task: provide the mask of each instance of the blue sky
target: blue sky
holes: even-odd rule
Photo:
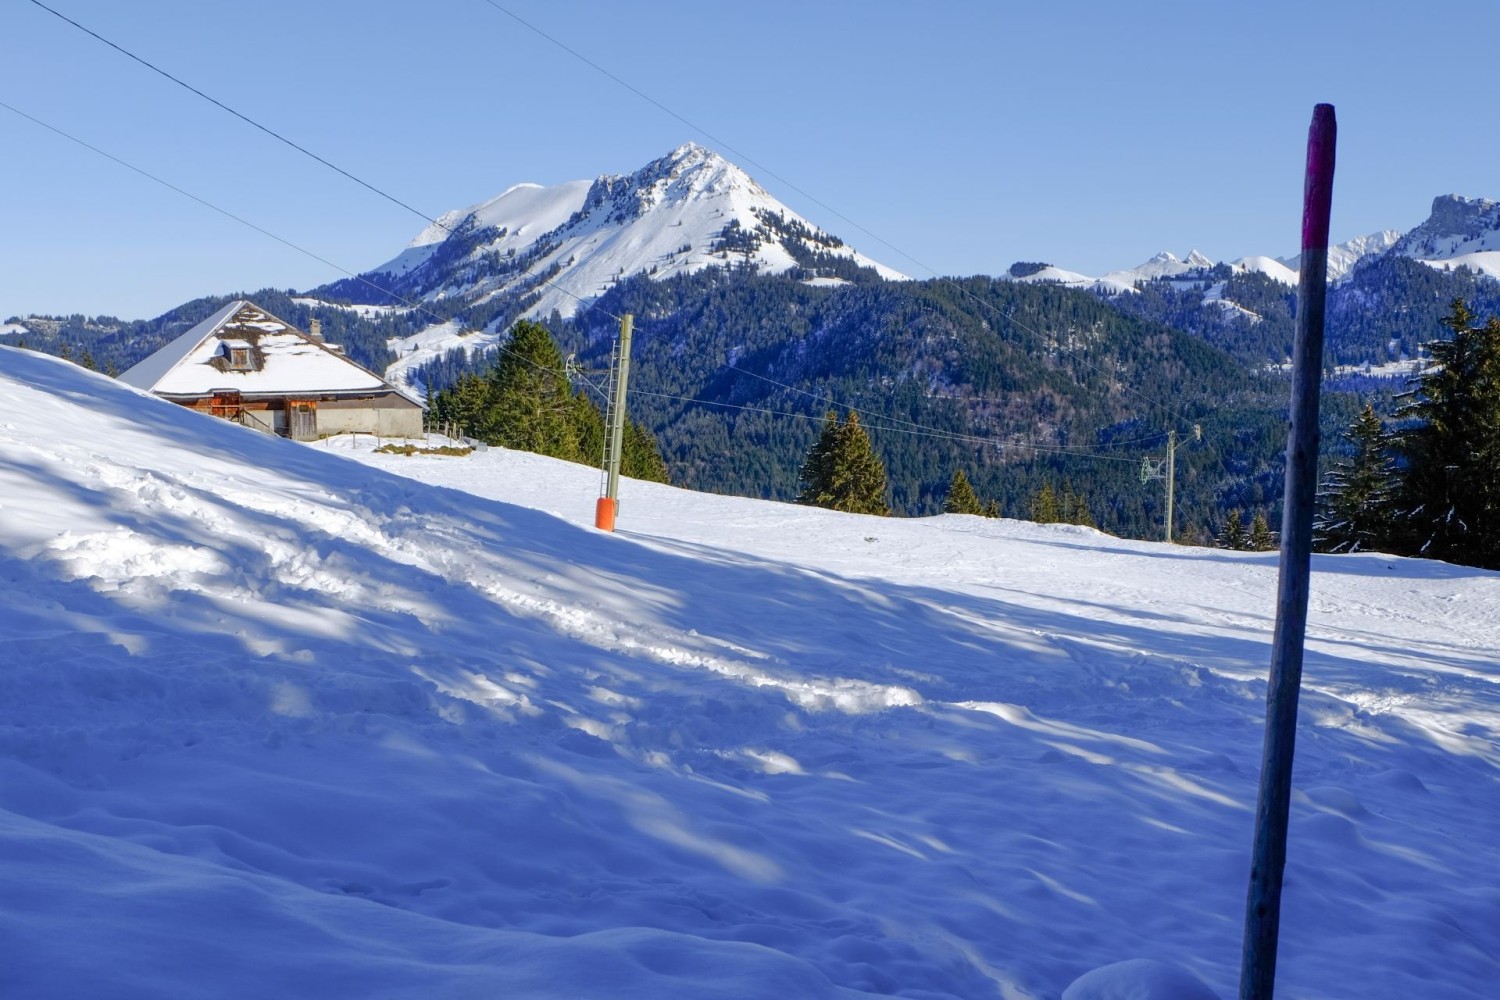
[[[1305,133],[1315,102],[1335,103],[1341,125],[1332,232],[1334,240],[1422,222],[1436,194],[1500,197],[1496,133],[1478,43],[1500,36],[1500,5],[1452,2],[1425,14],[1414,4],[1220,3],[782,2],[495,0],[712,135],[700,134],[482,0],[227,3],[210,0],[46,0],[59,10],[430,215],[478,202],[524,180],[546,184],[632,170],[692,139],[733,158],[789,206],[873,256],[913,275],[999,273],[1019,258],[1094,273],[1137,264],[1159,250],[1200,249],[1214,259],[1297,251]],[[425,225],[421,219],[321,167],[127,59],[25,0],[0,5],[0,99],[352,271],[388,260]],[[0,317],[35,312],[152,316],[194,297],[274,286],[304,289],[343,275],[0,108]]]

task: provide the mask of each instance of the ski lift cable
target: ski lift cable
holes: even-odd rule
[[[420,302],[392,293],[328,259],[100,148],[1,100],[0,107],[207,208],[400,301],[409,307],[439,322],[450,322],[454,317],[439,315]],[[884,415],[860,408],[848,407],[871,418],[870,429],[990,445],[1000,448],[1021,448],[1041,453],[1114,461],[1126,460],[1087,452],[1019,445],[1007,445],[981,437],[952,434],[908,421],[899,421],[904,426],[896,426]],[[826,417],[794,413],[636,390],[631,390],[631,394],[655,396],[706,405],[718,406],[822,422]],[[497,343],[497,349],[510,354],[541,372],[566,380],[566,373],[546,367]],[[766,381],[830,402],[836,401],[756,375]],[[582,378],[586,385],[603,398],[606,394],[589,379]],[[736,368],[746,374],[755,374]]]
[[[30,0],[34,5],[62,20],[130,59],[194,94],[278,141],[303,154],[397,206],[452,234],[454,230],[440,221],[333,163],[316,153],[231,107],[153,63],[105,37],[39,0]]]
[[[777,181],[959,292],[1005,319],[1009,323],[1035,336],[1045,338],[1041,332],[1014,318],[1013,310],[1003,311],[975,295],[951,278],[941,275],[932,267],[870,230],[781,175],[639,89],[494,0],[484,0],[489,6],[510,18],[715,144],[734,155],[736,160],[751,165],[764,175]],[[1158,408],[1166,415],[1170,423],[1179,424],[1185,417],[1173,408],[1121,382],[1119,387]],[[1100,373],[1113,379],[1112,374],[1073,352],[1058,342],[1059,348]]]
[[[121,46],[37,0],[31,0],[34,4],[124,55],[236,117],[259,130],[273,137],[351,180],[452,234],[451,228],[349,172],[234,109]],[[374,283],[362,275],[340,266],[312,252],[207,201],[148,172],[134,166],[66,132],[8,105],[0,105],[29,120],[116,162],[193,200],[289,247],[366,285],[383,295],[391,297],[439,322],[450,322],[455,316],[441,316],[420,303]],[[792,391],[804,394],[836,406],[841,406],[851,411],[862,413],[869,420],[876,420],[921,430],[930,436],[949,437],[953,435],[934,430],[912,421],[877,413],[865,407],[858,407],[842,403],[829,397],[821,396],[789,386],[726,362],[725,366],[743,374],[767,381]],[[541,283],[576,300],[582,308],[580,314],[585,314],[600,305],[601,299],[587,300],[568,289],[547,278],[541,277]],[[554,371],[516,353],[519,359],[539,370],[566,379],[568,374]],[[943,279],[971,298],[975,296],[948,279]],[[1006,319],[1025,329],[1030,329],[1015,320],[1010,310],[1006,315]],[[599,310],[617,322],[622,318],[605,309]],[[497,344],[497,349],[506,353],[515,354],[503,345]],[[714,141],[720,142],[702,129],[696,129]],[[726,144],[720,144],[741,156]],[[510,12],[496,6],[498,10],[509,14]],[[759,164],[755,164],[758,168],[763,169]],[[597,393],[599,387],[593,387]]]
[[[418,301],[412,300],[383,288],[364,277],[330,260],[162,178],[7,103],[0,101],[0,107],[125,168],[312,259],[401,302],[409,308],[423,314],[439,323],[451,322],[455,317],[440,315]],[[504,345],[496,344],[498,350],[511,354],[540,371],[564,379],[564,373],[539,364],[531,359],[512,351]]]
[[[936,277],[968,298],[1002,316],[1008,322],[1038,337],[1045,336],[1014,317],[1014,309],[1002,311],[950,278],[938,275],[934,269],[800,188],[789,180],[664,105],[493,0],[485,0],[488,4],[713,142],[818,205]],[[158,66],[38,0],[30,0],[33,4],[168,80],[359,185],[453,235],[452,228],[233,108]],[[1169,407],[1121,382],[1120,388],[1163,410],[1173,423],[1183,418]],[[577,300],[585,314],[596,307],[601,299],[590,302],[549,279],[541,278],[542,283]],[[405,301],[403,297],[309,253],[319,261],[371,286],[385,295]],[[1059,340],[1057,347],[1112,380],[1114,375],[1064,346]],[[600,310],[617,322],[622,319],[606,310]],[[305,251],[273,235],[277,239],[301,252]]]

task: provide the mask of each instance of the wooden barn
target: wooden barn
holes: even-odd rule
[[[305,441],[340,433],[362,432],[387,437],[418,437],[422,435],[424,407],[385,379],[347,358],[338,347],[323,342],[315,327],[311,334],[299,330],[245,299],[229,304],[121,375],[119,380],[185,406],[267,432]]]

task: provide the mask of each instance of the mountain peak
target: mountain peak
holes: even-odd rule
[[[1393,252],[1438,266],[1466,266],[1492,274],[1500,274],[1500,202],[1482,198],[1470,198],[1455,194],[1435,196],[1429,218],[1396,241]]]
[[[517,185],[478,205],[444,214],[437,225],[428,226],[400,256],[368,273],[364,279],[404,299],[513,300],[531,316],[572,315],[618,283],[640,275],[660,280],[713,267],[755,270],[765,274],[791,274],[814,283],[848,282],[872,276],[901,281],[905,276],[873,260],[798,216],[721,154],[690,141],[629,174],[603,174],[594,179],[551,186]],[[337,295],[368,302],[369,288],[354,280],[329,286]],[[402,359],[407,364],[424,360],[419,351]],[[487,330],[490,340],[501,331]]]

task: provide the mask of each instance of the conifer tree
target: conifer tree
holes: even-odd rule
[[[548,331],[538,323],[522,320],[513,326],[510,339],[488,375],[490,399],[480,424],[481,435],[488,443],[575,461],[588,461],[581,448],[577,403],[564,374],[564,359]]]
[[[1249,540],[1249,548],[1258,551],[1267,551],[1277,547],[1277,543],[1274,535],[1270,530],[1263,511],[1257,510],[1252,519]]]
[[[604,419],[598,408],[583,392],[573,393],[565,376],[562,356],[546,327],[527,321],[517,322],[507,347],[484,374],[466,373],[450,387],[432,395],[431,413],[434,423],[456,425],[460,432],[474,435],[489,443],[593,465],[603,457],[605,434]],[[667,470],[653,435],[639,423],[627,420],[622,444],[621,473],[631,478],[668,482]]]
[[[1462,300],[1455,300],[1443,324],[1453,329],[1453,340],[1428,344],[1434,365],[1418,377],[1416,389],[1395,416],[1413,422],[1395,435],[1394,445],[1402,464],[1393,517],[1393,536],[1401,552],[1500,570],[1500,320],[1492,317],[1482,326],[1475,325],[1475,317]]]
[[[1065,479],[1060,497],[1058,501],[1059,513],[1058,520],[1067,523],[1092,527],[1096,526],[1086,499],[1080,494],[1075,492],[1070,479]]]
[[[491,399],[491,386],[489,380],[476,373],[463,374],[450,388],[432,394],[431,414],[433,422],[441,426],[452,425],[460,435],[478,435]]]
[[[1060,505],[1050,482],[1047,482],[1032,498],[1029,505],[1029,512],[1032,520],[1037,523],[1057,523],[1060,518]]]
[[[629,478],[664,483],[669,483],[668,470],[654,437],[643,425],[627,419],[621,458],[621,473]]]
[[[833,412],[827,413],[824,430],[810,452],[801,473],[802,489],[797,502],[848,512],[883,515],[892,513],[886,501],[887,486],[884,465],[874,453],[868,436],[860,424],[856,413],[851,410],[841,423]]]
[[[944,509],[948,513],[966,514],[983,516],[985,511],[964,471],[960,468],[955,470],[948,491]]]
[[[1390,540],[1390,507],[1396,469],[1389,453],[1387,435],[1371,404],[1367,403],[1356,421],[1342,436],[1353,446],[1353,455],[1333,467],[1326,476],[1319,492],[1319,508],[1314,524],[1313,546],[1319,551],[1339,553],[1387,548]]]
[[[984,507],[984,516],[990,518],[1001,518],[1001,510],[998,501],[992,498]]]
[[[1224,528],[1220,536],[1220,543],[1223,548],[1234,550],[1245,549],[1247,541],[1242,516],[1242,511],[1236,508],[1230,510],[1226,516]]]

